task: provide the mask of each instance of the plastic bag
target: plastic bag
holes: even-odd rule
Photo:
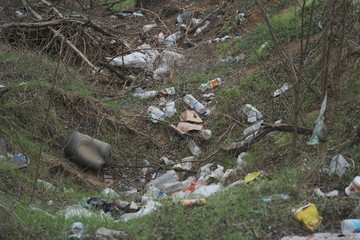
[[[326,126],[324,122],[324,114],[326,109],[327,101],[327,93],[326,93],[321,107],[319,116],[318,117],[315,122],[315,125],[312,136],[311,137],[307,143],[307,145],[312,145],[319,144],[321,140],[322,141],[325,141],[326,139],[327,131]]]

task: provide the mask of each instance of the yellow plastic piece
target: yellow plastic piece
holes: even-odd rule
[[[300,208],[295,211],[294,216],[295,219],[303,224],[306,229],[313,231],[318,228],[323,218],[320,216],[319,215],[317,209],[315,205],[311,203],[308,204]]]
[[[254,173],[250,173],[246,175],[245,179],[245,183],[248,183],[254,180],[262,174],[259,172],[252,172]]]

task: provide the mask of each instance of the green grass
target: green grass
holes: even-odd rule
[[[112,8],[113,10],[120,11],[126,10],[130,8],[135,7],[136,3],[136,0],[124,0],[120,2],[119,1],[117,0],[104,0],[105,3],[110,4],[114,3],[115,2],[119,2],[119,3],[114,4]]]

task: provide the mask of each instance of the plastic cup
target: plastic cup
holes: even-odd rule
[[[359,193],[360,191],[360,176],[356,176],[353,180],[348,187],[345,188],[345,192],[348,196],[352,196]]]

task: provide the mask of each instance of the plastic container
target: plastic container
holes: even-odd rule
[[[360,176],[356,176],[353,180],[348,187],[345,188],[345,192],[348,196],[352,196],[359,193],[360,191]]]
[[[165,116],[168,117],[172,117],[176,111],[175,106],[175,102],[173,101],[169,101],[171,102],[167,102],[166,105],[165,110],[164,108]]]
[[[109,161],[111,157],[111,146],[107,143],[93,138],[87,135],[77,132],[73,132],[69,137],[64,149],[65,157],[69,158],[76,163],[85,167],[89,167],[94,169],[98,169],[102,167],[105,163]]]
[[[201,152],[201,151],[200,147],[196,144],[194,140],[190,139],[189,139],[188,143],[188,147],[191,152],[194,156],[200,156]]]
[[[211,89],[219,86],[222,82],[221,78],[218,78],[211,80],[208,82],[200,85],[199,89],[202,91],[206,91],[207,89]]]
[[[157,96],[158,95],[158,91],[145,91],[147,92],[139,93],[134,93],[133,96],[136,97],[141,98],[139,99],[144,99]]]
[[[151,106],[147,109],[148,113],[148,116],[152,122],[157,123],[159,119],[160,120],[163,121],[165,118],[166,114],[158,108],[153,106]]]
[[[208,129],[202,129],[201,132],[201,136],[202,134],[203,138],[207,140],[211,138],[212,134],[212,131]]]
[[[205,108],[205,106],[195,99],[192,95],[188,94],[183,97],[183,101],[192,108],[192,109],[201,114],[208,114],[208,112]]]
[[[54,185],[46,181],[39,179],[37,179],[37,184],[39,184],[43,185],[43,186],[46,190],[46,191],[50,189],[52,190],[55,189]]]
[[[346,219],[341,222],[341,230],[343,234],[352,233],[360,233],[360,219]]]
[[[174,170],[171,170],[169,171],[157,178],[149,182],[149,186],[154,186],[160,189],[165,183],[169,183],[178,181],[178,176]]]

